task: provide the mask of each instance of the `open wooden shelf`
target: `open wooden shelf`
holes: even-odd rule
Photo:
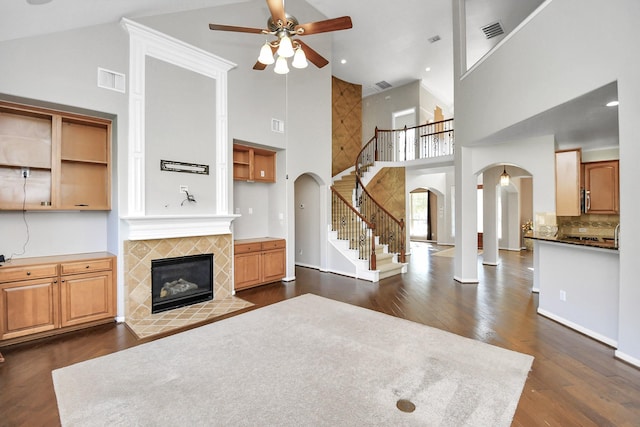
[[[0,102],[0,178],[3,183],[0,189],[0,210],[54,210],[58,209],[99,210],[109,210],[111,195],[111,121],[103,119],[4,102]],[[25,168],[29,168],[27,179],[22,175]]]

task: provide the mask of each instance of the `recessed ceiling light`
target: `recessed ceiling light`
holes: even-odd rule
[[[607,107],[611,107],[618,106],[619,104],[619,103],[616,99],[615,101],[611,101],[606,104]]]
[[[340,62],[342,63],[340,64],[346,64],[347,62],[347,60],[346,59],[342,59]]]
[[[425,70],[426,72],[430,72],[431,71],[431,67],[426,67]]]

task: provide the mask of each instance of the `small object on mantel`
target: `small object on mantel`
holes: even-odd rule
[[[0,363],[3,363],[5,360],[1,352],[0,353]]]

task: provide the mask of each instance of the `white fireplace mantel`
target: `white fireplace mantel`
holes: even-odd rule
[[[124,240],[146,240],[201,236],[231,234],[231,225],[232,221],[241,215],[186,215],[166,216],[154,215],[152,216],[128,217],[121,218],[127,224],[123,232],[123,236]]]

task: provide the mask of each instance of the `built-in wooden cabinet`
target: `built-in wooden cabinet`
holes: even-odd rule
[[[276,166],[276,152],[269,150],[256,148],[238,144],[233,144],[233,174],[234,180],[265,182],[271,183],[275,182]]]
[[[587,163],[583,164],[585,196],[585,213],[592,214],[619,214],[619,160],[603,161]]]
[[[56,333],[75,328],[113,321],[116,313],[115,271],[116,257],[108,253],[101,252],[86,254],[16,259],[0,267],[0,345]]]
[[[249,239],[235,240],[234,245],[234,271],[235,289],[239,290],[277,281],[282,279],[286,274],[286,243],[284,239],[270,238],[259,238],[257,239]]]
[[[0,190],[0,210],[109,210],[111,201],[110,155],[111,151],[111,121],[104,119],[4,102],[0,102],[0,178],[3,184]]]
[[[556,194],[556,216],[581,216],[581,210],[580,186],[581,180],[581,149],[569,150],[557,151],[555,154],[555,172]]]

